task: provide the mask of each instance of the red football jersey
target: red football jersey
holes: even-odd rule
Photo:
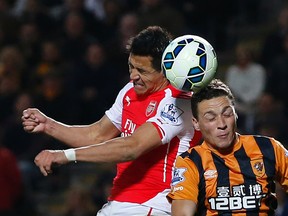
[[[137,203],[166,211],[170,211],[170,206],[167,201],[166,196],[169,191],[172,177],[172,168],[175,162],[177,156],[187,150],[188,148],[197,144],[201,137],[201,133],[194,131],[192,123],[192,114],[190,104],[190,100],[191,94],[181,92],[177,90],[170,85],[163,90],[154,93],[144,98],[139,98],[134,91],[133,84],[130,82],[121,90],[114,104],[106,113],[108,117],[121,132],[121,136],[130,136],[140,126],[146,122],[150,122],[158,129],[163,145],[141,156],[133,161],[121,163],[117,164],[117,175],[114,179],[112,191],[109,200]]]

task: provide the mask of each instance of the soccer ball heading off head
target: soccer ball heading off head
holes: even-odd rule
[[[215,76],[217,69],[218,63],[216,54],[214,49],[210,43],[202,37],[194,35],[185,35],[176,38],[167,46],[163,54],[162,59],[162,67],[165,75],[170,82],[175,88],[186,91],[191,91],[196,92],[210,83]]]

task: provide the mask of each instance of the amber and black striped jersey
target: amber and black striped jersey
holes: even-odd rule
[[[169,201],[179,199],[191,200],[197,204],[197,215],[209,216],[213,215],[238,216],[242,216],[273,215],[274,211],[277,206],[277,200],[275,194],[275,181],[279,182],[287,193],[288,191],[288,151],[284,148],[282,144],[275,139],[261,136],[243,135],[239,135],[239,138],[232,152],[225,155],[221,154],[215,150],[209,148],[205,142],[198,146],[193,147],[186,152],[178,156],[174,170],[173,179],[171,185],[171,191],[167,197]]]

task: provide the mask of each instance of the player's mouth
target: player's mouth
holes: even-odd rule
[[[219,134],[217,137],[221,139],[226,139],[227,138],[229,134],[227,133],[223,134]]]
[[[145,86],[141,83],[137,82],[133,82],[134,87],[137,88],[143,88]]]

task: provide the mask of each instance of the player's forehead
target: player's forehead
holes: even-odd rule
[[[230,99],[226,96],[218,96],[220,97],[215,97],[210,99],[201,101],[198,105],[198,108],[199,114],[205,115],[205,113],[221,113],[226,110],[229,109],[233,109],[233,105]]]
[[[128,65],[130,65],[136,68],[140,68],[144,69],[146,68],[150,69],[148,68],[153,68],[152,64],[152,60],[153,60],[151,56],[143,56],[130,54],[128,60]]]

